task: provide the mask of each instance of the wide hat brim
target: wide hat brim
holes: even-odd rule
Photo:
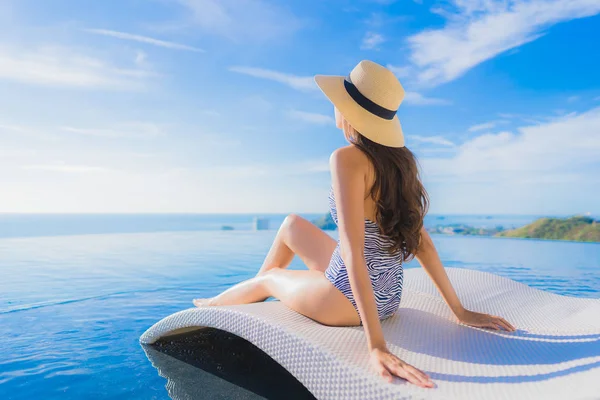
[[[396,114],[390,121],[375,115],[361,107],[348,93],[344,86],[344,81],[345,77],[341,76],[321,75],[316,75],[314,79],[317,85],[350,124],[355,129],[361,134],[373,141],[382,145],[390,147],[404,147],[404,137],[401,125]]]

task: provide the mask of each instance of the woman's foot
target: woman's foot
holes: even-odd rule
[[[205,307],[213,305],[212,302],[213,299],[211,298],[207,298],[203,299],[195,299],[193,300],[193,304],[197,307]]]

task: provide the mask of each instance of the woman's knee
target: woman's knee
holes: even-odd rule
[[[260,284],[263,288],[268,293],[270,297],[274,297],[280,299],[282,289],[280,283],[278,282],[279,278],[278,277],[282,269],[278,268],[272,268],[274,269],[267,270],[256,276],[260,279]]]
[[[284,237],[289,239],[300,230],[302,225],[307,221],[298,215],[293,213],[286,216],[282,224]]]
[[[307,287],[305,273],[309,271],[302,271],[286,270],[278,268],[274,268],[261,275],[261,283],[271,296],[283,301],[291,301],[296,298],[299,293],[304,291],[303,289]]]
[[[305,219],[296,214],[292,213],[288,215],[287,215],[284,220],[282,224],[286,229],[290,230],[296,228],[301,221]]]

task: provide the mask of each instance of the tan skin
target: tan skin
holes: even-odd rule
[[[324,325],[337,326],[360,326],[359,316],[349,300],[325,278],[324,274],[337,243],[333,238],[304,218],[291,214],[284,220],[266,257],[263,264],[255,277],[235,285],[213,298],[193,300],[197,307],[221,305],[245,304],[262,301],[270,297],[275,297],[288,307]],[[364,218],[376,221],[374,200],[367,195],[374,180],[373,168],[369,160],[358,148],[351,144],[334,151],[330,158],[333,189],[338,213],[341,256],[347,268],[352,291],[359,310],[367,340],[371,366],[387,381],[392,382],[394,375],[426,389],[435,386],[427,374],[403,361],[389,351],[384,338],[364,255]],[[426,230],[422,228],[422,240],[415,257],[426,271],[459,322],[470,326],[515,331],[514,327],[501,317],[471,311],[464,308],[449,280],[430,236]],[[336,109],[336,124],[349,140],[352,128]],[[301,258],[309,270],[286,270],[296,254]]]

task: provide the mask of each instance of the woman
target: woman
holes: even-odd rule
[[[404,89],[391,71],[371,61],[362,61],[352,71],[349,77],[319,75],[315,77],[317,84],[334,105],[336,124],[344,133],[349,145],[335,150],[330,158],[332,185],[330,193],[330,212],[339,229],[339,242],[335,240],[307,220],[295,215],[288,216],[281,226],[270,250],[256,277],[236,285],[213,298],[193,300],[196,306],[232,305],[262,301],[273,296],[290,308],[322,324],[337,326],[363,325],[370,353],[370,363],[389,382],[394,374],[422,387],[434,387],[428,375],[398,358],[388,350],[382,332],[380,321],[392,315],[398,307],[401,297],[403,277],[403,262],[415,257],[426,270],[459,322],[472,326],[513,331],[514,327],[500,317],[469,311],[462,306],[445,272],[432,241],[422,224],[428,205],[427,193],[420,181],[415,157],[404,145],[403,134],[396,112],[404,96]],[[285,270],[296,254],[307,264],[308,270]]]

